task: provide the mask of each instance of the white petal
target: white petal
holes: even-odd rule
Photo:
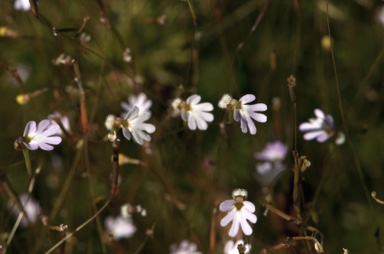
[[[249,105],[248,107],[250,111],[266,111],[267,109],[267,105],[263,103],[257,103],[259,104]]]
[[[236,236],[239,230],[240,225],[240,221],[241,217],[238,215],[240,215],[236,210],[236,214],[232,222],[231,228],[230,228],[229,232],[229,236],[234,237]]]
[[[243,233],[248,236],[252,234],[253,231],[251,227],[245,219],[241,219],[240,222]]]
[[[267,120],[267,116],[263,114],[259,113],[252,113],[251,116],[254,120],[259,122],[261,123],[265,123]]]
[[[45,143],[39,142],[41,143],[38,143],[39,148],[46,151],[50,151],[53,150],[53,146],[50,145]]]
[[[243,204],[245,209],[252,213],[256,212],[255,211],[255,206],[252,202],[248,201],[244,201]]]
[[[312,123],[305,122],[305,123],[300,124],[299,129],[301,131],[307,131],[318,130],[319,128],[319,126],[315,125]]]
[[[252,94],[248,94],[243,96],[238,100],[242,102],[242,104],[245,104],[253,101],[257,98]]]
[[[319,118],[324,119],[324,115],[323,111],[319,109],[315,109],[314,112],[317,118]]]
[[[223,227],[227,226],[229,223],[230,222],[235,218],[237,212],[235,208],[231,211],[220,221],[220,225]]]
[[[51,121],[46,119],[44,120],[43,120],[40,122],[39,123],[37,127],[37,131],[35,132],[39,133],[43,133],[43,131],[45,131],[48,127],[49,125],[50,127]]]
[[[36,131],[36,122],[32,121],[29,121],[26,126],[24,132],[23,136],[26,137],[30,134],[35,133]]]
[[[307,140],[311,140],[317,138],[319,136],[324,134],[326,132],[322,130],[320,130],[318,131],[309,132],[304,135],[304,139]]]
[[[317,137],[317,141],[321,143],[325,142],[325,141],[331,137],[332,136],[327,133],[325,131],[324,133]]]
[[[191,95],[186,101],[187,104],[195,105],[199,103],[201,99],[201,96],[194,94],[195,95]]]

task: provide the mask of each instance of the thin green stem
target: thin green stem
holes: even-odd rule
[[[30,158],[29,154],[29,150],[25,148],[22,149],[22,150],[24,157],[26,165],[27,172],[29,177],[32,177],[32,170]]]

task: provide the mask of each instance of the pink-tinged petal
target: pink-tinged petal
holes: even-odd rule
[[[245,208],[246,210],[252,213],[256,212],[255,211],[255,206],[252,202],[248,201],[244,201],[243,204],[244,205],[243,209]]]
[[[27,144],[29,143],[24,143],[25,146],[30,150],[37,150],[39,147],[37,143],[31,143]]]
[[[43,120],[40,122],[39,123],[37,127],[37,133],[43,133],[48,127],[49,126],[51,125],[51,121],[46,119],[44,120]]]
[[[319,128],[319,126],[312,123],[305,122],[305,123],[300,124],[299,129],[301,131],[309,131],[318,130]]]
[[[27,135],[30,134],[35,133],[36,129],[36,122],[32,121],[29,121],[26,126],[24,132],[23,136],[25,137],[29,136]]]
[[[261,123],[265,123],[267,120],[267,116],[263,114],[259,113],[252,113],[251,116],[254,120],[259,122]]]
[[[201,96],[194,94],[196,95],[191,95],[188,99],[187,97],[186,103],[188,104],[195,105],[199,103],[201,99]]]
[[[206,121],[203,120],[198,113],[193,113],[195,114],[191,114],[188,123],[188,125],[190,121],[195,121],[197,125],[197,128],[201,130],[206,130],[208,126],[206,122]]]
[[[333,129],[334,125],[334,121],[332,116],[330,115],[326,115],[324,119],[324,123],[328,126],[326,127]]]
[[[248,94],[243,96],[238,100],[242,102],[242,104],[245,104],[253,101],[257,98],[252,94]]]
[[[267,109],[267,105],[263,103],[257,103],[259,104],[249,105],[248,108],[250,111],[266,111]]]
[[[38,143],[39,148],[46,151],[50,151],[53,150],[53,146],[50,145],[45,143],[39,142],[41,143]]]
[[[311,140],[317,138],[319,136],[324,134],[326,132],[322,130],[320,130],[318,131],[309,132],[304,135],[304,139],[307,140]]]
[[[228,213],[220,222],[220,225],[223,227],[227,226],[232,220],[234,220],[235,217],[237,212],[236,209],[234,209]]]
[[[253,231],[251,227],[245,219],[241,219],[240,222],[243,233],[248,236],[252,234]]]
[[[60,144],[62,140],[62,138],[58,136],[53,136],[55,137],[49,137],[45,138],[42,142],[49,144],[56,145]]]
[[[327,133],[325,131],[324,133],[317,137],[317,141],[321,143],[325,142],[327,140],[332,136]]]
[[[240,121],[241,117],[239,110],[236,109],[235,108],[233,113],[235,114],[233,116],[235,121],[238,122]]]
[[[219,207],[219,210],[223,212],[226,212],[232,210],[234,208],[235,200],[229,199],[231,200],[226,200],[221,203]]]
[[[322,110],[318,109],[315,109],[314,112],[317,118],[319,118],[324,119],[324,115],[325,116]]]

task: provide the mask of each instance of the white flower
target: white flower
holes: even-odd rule
[[[261,103],[249,105],[245,104],[255,100],[257,98],[251,94],[247,94],[239,99],[239,103],[234,109],[234,118],[237,122],[241,121],[241,128],[243,133],[247,133],[248,129],[249,129],[250,134],[255,135],[257,131],[256,127],[252,119],[259,122],[263,123],[267,121],[266,115],[259,113],[255,113],[261,111],[266,111],[267,109],[266,104]]]
[[[206,130],[208,126],[206,122],[212,122],[214,118],[212,113],[208,112],[213,110],[213,106],[212,104],[207,102],[198,104],[202,98],[198,95],[192,95],[186,100],[186,104],[181,110],[181,116],[183,120],[188,122],[188,128],[195,131],[196,127],[201,130]]]
[[[63,115],[62,116],[59,112],[55,112],[52,114],[48,115],[48,118],[54,121],[59,122],[67,133],[71,133],[70,123],[69,122],[69,118],[67,116]],[[61,128],[60,128],[57,134],[59,135],[63,135],[63,130],[62,132]]]
[[[234,237],[237,235],[240,227],[245,235],[251,235],[253,231],[251,227],[248,223],[248,221],[252,223],[256,223],[257,219],[256,215],[252,214],[255,212],[255,208],[254,204],[250,202],[245,200],[247,193],[244,189],[235,189],[232,194],[234,198],[233,200],[226,200],[221,203],[219,207],[220,211],[229,213],[220,221],[220,225],[223,227],[227,226],[232,220],[232,224],[229,232],[229,236]]]
[[[132,136],[135,141],[136,142],[141,145],[143,145],[144,141],[145,140],[150,142],[151,138],[148,133],[153,133],[156,129],[154,125],[147,123],[143,123],[150,118],[150,113],[148,112],[144,112],[141,114],[139,114],[139,108],[135,105],[127,114],[124,119],[122,124],[123,132],[124,137],[130,140]]]
[[[32,223],[36,222],[39,217],[41,210],[40,206],[37,200],[36,200],[28,194],[24,193],[19,196],[19,200],[23,207],[30,222]],[[8,205],[13,207],[12,208],[11,212],[14,216],[18,216],[21,211],[18,208],[15,204],[8,203],[10,204]],[[21,226],[25,227],[28,225],[28,221],[24,216],[21,222]]]
[[[36,128],[36,122],[32,121],[28,122],[25,128],[23,136],[23,144],[30,150],[35,150],[39,148],[47,151],[54,150],[52,145],[56,145],[60,144],[62,140],[61,137],[57,136],[60,129],[58,124],[50,120],[45,119],[40,122]]]
[[[24,11],[29,11],[31,8],[29,0],[16,0],[14,3],[14,8],[15,10]]]
[[[306,140],[311,140],[315,139],[319,142],[322,143],[329,139],[329,138],[334,137],[336,132],[334,128],[334,121],[332,115],[325,115],[321,109],[315,109],[314,111],[316,118],[312,118],[307,122],[300,124],[299,130],[305,133],[303,138]],[[340,145],[344,143],[345,137],[343,132],[338,132],[336,136],[336,144]]]
[[[249,253],[251,249],[251,245],[249,244],[245,244],[245,247],[244,245],[244,241],[242,240],[238,240],[236,243],[232,240],[228,240],[230,241],[227,241],[224,247],[224,254],[239,254],[239,251],[237,247],[240,244],[244,246],[246,249],[247,250],[243,253]]]
[[[170,254],[202,254],[200,251],[199,252],[195,243],[190,243],[189,241],[185,240],[184,240],[179,244],[181,245],[174,245],[176,244],[171,245],[170,250]]]
[[[151,113],[149,111],[152,104],[152,101],[147,98],[146,94],[142,93],[141,93],[136,96],[137,95],[129,95],[128,98],[128,103],[124,101],[122,103],[121,101],[121,106],[125,112],[122,114],[126,114],[127,113],[135,106],[139,108],[139,115],[145,112]]]
[[[234,114],[233,116],[235,121],[240,122],[241,126],[242,133],[247,133],[249,128],[250,134],[255,135],[257,131],[256,127],[253,121],[254,120],[258,122],[263,123],[267,121],[266,115],[257,112],[266,111],[267,109],[267,105],[262,103],[253,104],[251,105],[246,105],[256,99],[255,95],[249,94],[245,95],[241,97],[238,101],[230,96],[226,94],[222,98],[219,103],[219,107],[224,109],[233,110]]]
[[[208,112],[213,110],[213,105],[207,102],[205,103],[199,103],[201,99],[201,96],[194,94],[189,97],[184,101],[178,98],[172,102],[172,107],[174,111],[175,116],[180,113],[183,120],[187,122],[189,129],[194,130],[198,129],[201,130],[207,130],[208,126],[207,122],[212,122],[214,118],[212,113]]]
[[[110,234],[112,234],[115,239],[128,238],[132,236],[136,231],[136,228],[133,223],[131,219],[132,218],[124,218],[121,216],[119,216],[115,218],[111,216],[107,216],[104,222],[106,229],[106,231]]]

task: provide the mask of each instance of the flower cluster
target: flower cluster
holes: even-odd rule
[[[33,121],[28,122],[25,128],[23,136],[18,138],[15,142],[15,148],[19,150],[26,148],[30,150],[35,150],[39,148],[48,151],[53,150],[53,145],[57,145],[61,143],[62,139],[59,135],[60,127],[56,122],[46,119],[41,121],[38,125]]]
[[[273,181],[285,168],[284,164],[282,162],[285,158],[288,152],[288,148],[285,144],[280,141],[276,141],[267,144],[263,151],[255,153],[255,159],[264,161],[256,164],[256,172],[255,177],[261,184],[266,186],[270,185]]]
[[[104,222],[106,229],[107,232],[112,235],[114,239],[118,240],[124,238],[129,238],[136,232],[136,228],[133,223],[132,219],[130,217],[116,216],[118,217],[107,216]]]
[[[316,118],[309,119],[309,122],[302,123],[299,127],[299,130],[303,132],[305,140],[311,140],[315,139],[319,142],[322,143],[332,137],[336,137],[335,143],[339,145],[345,143],[345,136],[343,132],[336,132],[334,125],[334,121],[332,115],[325,115],[321,109],[315,109],[314,111]]]
[[[242,133],[247,133],[249,129],[250,134],[255,135],[257,131],[256,127],[253,121],[254,120],[261,123],[266,123],[267,119],[266,115],[257,112],[267,111],[267,105],[262,103],[253,104],[249,105],[248,103],[252,102],[257,98],[251,94],[247,94],[243,96],[238,100],[232,98],[229,94],[225,94],[219,102],[219,107],[223,109],[232,110],[234,119],[236,122],[240,122],[241,126]]]
[[[188,127],[192,130],[196,130],[196,128],[200,130],[207,130],[208,126],[207,122],[212,122],[214,118],[212,113],[209,112],[213,110],[213,105],[207,102],[205,103],[199,103],[201,100],[201,96],[194,94],[189,97],[184,101],[178,98],[173,101],[172,106],[174,110],[174,115],[181,114],[182,119],[186,122],[188,122]]]
[[[245,235],[251,235],[253,231],[251,227],[248,223],[248,221],[252,223],[256,223],[257,219],[256,215],[254,214],[255,210],[255,205],[250,202],[245,200],[247,197],[247,191],[243,189],[235,189],[232,193],[233,200],[226,200],[221,203],[219,207],[220,211],[224,212],[228,212],[226,216],[220,221],[220,225],[223,227],[227,226],[231,221],[233,222],[229,231],[229,237],[235,237],[238,233],[240,227]]]

